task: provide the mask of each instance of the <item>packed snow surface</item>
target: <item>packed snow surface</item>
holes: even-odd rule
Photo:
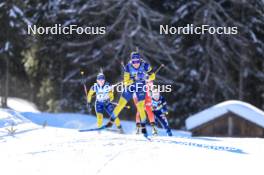
[[[182,131],[173,131],[174,137],[167,137],[165,131],[159,130],[161,136],[146,138],[141,135],[134,135],[135,123],[127,121],[122,123],[126,134],[119,134],[115,132],[108,131],[94,132],[78,132],[78,129],[90,128],[95,126],[96,119],[92,116],[79,114],[58,114],[26,112],[19,112],[9,109],[0,109],[0,157],[1,165],[0,173],[6,175],[100,175],[104,175],[112,174],[117,175],[158,174],[201,174],[206,175],[217,174],[263,174],[264,148],[264,140],[260,138],[225,138],[203,137],[191,137],[189,133]],[[16,131],[13,135],[9,133],[12,128]]]
[[[44,129],[38,126],[35,126],[30,129],[19,128],[18,133],[14,136],[6,136],[3,130],[0,131],[4,135],[0,140],[0,160],[4,166],[1,166],[1,173],[11,175],[23,174],[32,175],[53,175],[57,174],[70,175],[74,174],[81,175],[99,174],[134,175],[140,172],[150,174],[206,174],[222,174],[261,174],[264,154],[263,148],[264,144],[263,139],[216,138],[196,138],[177,136],[171,138],[162,136],[153,138],[150,141],[142,136],[132,135],[122,135],[104,131],[100,133],[94,132],[81,133],[74,130],[48,127]]]

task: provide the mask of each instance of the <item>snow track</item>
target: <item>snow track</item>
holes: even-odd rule
[[[261,174],[264,154],[264,140],[256,138],[247,139],[233,138],[190,137],[179,132],[173,132],[177,136],[171,137],[162,136],[156,137],[150,137],[150,141],[141,135],[128,134],[128,135],[119,134],[107,131],[95,132],[87,132],[81,133],[76,129],[70,129],[50,127],[43,128],[40,126],[27,122],[16,125],[19,129],[14,136],[9,136],[3,128],[0,128],[0,160],[4,166],[1,166],[1,174],[16,175],[22,174],[33,175],[55,175],[59,174],[66,175],[100,175],[109,174],[122,175],[151,174],[211,174]],[[125,131],[130,131],[135,126],[128,122],[124,124]]]

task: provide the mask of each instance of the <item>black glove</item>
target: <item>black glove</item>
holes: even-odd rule
[[[87,108],[89,115],[92,111],[91,104],[89,103],[87,103]]]

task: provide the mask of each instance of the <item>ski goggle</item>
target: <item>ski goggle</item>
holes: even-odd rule
[[[132,60],[132,64],[139,64],[140,62],[140,60]]]

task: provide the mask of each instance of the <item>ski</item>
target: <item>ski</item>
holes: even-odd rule
[[[104,125],[101,127],[94,128],[86,129],[82,129],[78,131],[81,132],[87,132],[94,131],[98,131],[103,130],[108,128],[106,127],[108,126]]]
[[[79,132],[84,132],[97,131],[104,130],[117,133],[121,134],[125,134],[124,131],[122,132],[121,133],[119,129],[116,129],[110,128],[105,125],[101,126],[103,127],[96,128],[84,129],[79,130]]]

